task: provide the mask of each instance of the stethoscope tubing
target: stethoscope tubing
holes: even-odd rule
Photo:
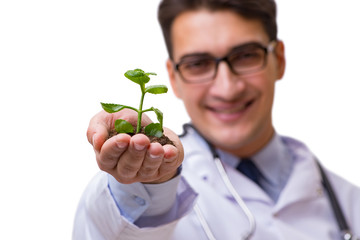
[[[219,172],[222,177],[222,179],[228,190],[232,195],[236,201],[238,205],[239,205],[246,216],[249,222],[249,231],[244,235],[242,239],[245,240],[249,240],[254,233],[256,228],[256,223],[254,215],[251,212],[234,187],[231,182],[223,166],[219,157],[214,157],[214,160],[216,165]]]
[[[236,191],[227,175],[225,170],[217,153],[214,146],[207,140],[201,134],[192,124],[184,124],[183,127],[184,133],[179,137],[187,135],[187,128],[190,127],[194,129],[204,140],[207,144],[213,156],[214,161],[217,168],[222,178],[222,179],[228,190],[231,193],[238,204],[242,209],[247,217],[249,222],[249,230],[246,235],[241,239],[245,240],[249,240],[255,231],[256,225],[255,218],[242,199]],[[325,172],[318,159],[316,159],[317,164],[321,175],[324,188],[328,194],[329,201],[332,207],[340,232],[342,236],[342,240],[359,240],[359,238],[355,238],[353,235],[345,218],[336,195],[332,186]],[[209,240],[216,240],[211,230],[201,212],[200,208],[196,204],[195,211],[206,234]]]
[[[318,160],[316,159],[321,176],[323,185],[328,194],[330,204],[331,204],[333,211],[339,227],[342,237],[343,235],[343,240],[352,240],[352,239],[356,240],[353,236],[350,230],[350,228],[345,218],[342,210],[336,195],[332,186],[323,168]]]

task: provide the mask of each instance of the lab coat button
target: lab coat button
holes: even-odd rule
[[[145,205],[145,200],[137,196],[135,196],[135,201],[137,204],[142,206]]]
[[[319,188],[315,191],[317,191],[317,194],[320,198],[323,194],[323,192],[322,188]]]

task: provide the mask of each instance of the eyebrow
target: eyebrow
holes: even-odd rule
[[[185,61],[183,60],[188,60],[190,58],[213,58],[213,56],[211,54],[207,53],[190,53],[192,54],[187,54],[181,57],[179,61],[180,62]]]
[[[209,58],[209,57],[213,58],[214,56],[209,53],[205,52],[197,52],[199,53],[194,53],[186,54],[180,58],[179,63],[189,58],[195,57],[204,58]],[[262,43],[253,41],[251,42],[247,42],[240,45],[235,46],[229,50],[225,56],[234,51],[237,50],[241,49],[247,46],[251,46],[252,45],[260,47],[265,48]]]

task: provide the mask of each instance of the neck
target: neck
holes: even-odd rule
[[[266,131],[260,139],[256,138],[248,143],[235,149],[227,149],[222,147],[218,147],[222,150],[230,153],[241,158],[248,157],[250,157],[254,155],[266,146],[270,141],[276,132],[272,126],[268,131]]]

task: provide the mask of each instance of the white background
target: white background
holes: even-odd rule
[[[41,1],[9,0],[0,2],[0,146],[1,150],[0,185],[0,239],[70,239],[74,213],[81,194],[88,181],[98,171],[91,146],[87,142],[85,135],[89,119],[101,109],[99,101],[112,102],[138,106],[138,87],[124,78],[123,73],[129,69],[139,68],[159,74],[152,78],[154,84],[168,84],[165,62],[167,56],[156,17],[156,11],[159,0],[104,1],[84,0]],[[306,0],[300,1],[278,0],[279,38],[286,42],[287,68],[284,79],[278,83],[274,111],[274,124],[279,133],[295,137],[306,142],[327,167],[356,184],[360,185],[359,155],[360,117],[359,110],[360,96],[359,92],[360,72],[359,0]],[[180,133],[182,123],[188,120],[181,103],[171,92],[165,95],[146,96],[147,100],[164,112],[165,125]]]

